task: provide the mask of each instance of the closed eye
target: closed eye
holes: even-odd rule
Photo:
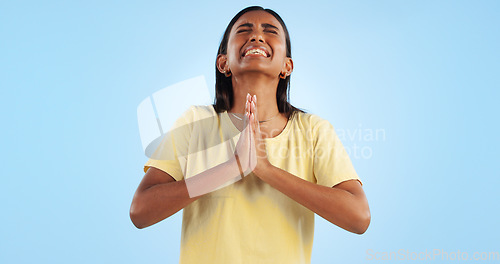
[[[274,34],[278,34],[278,32],[273,30],[266,30],[264,31],[270,33]]]

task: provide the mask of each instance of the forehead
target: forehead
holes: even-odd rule
[[[271,14],[265,11],[258,10],[256,11],[251,11],[244,14],[236,21],[233,27],[233,29],[237,28],[238,26],[242,24],[249,23],[256,25],[264,24],[265,23],[273,25],[277,27],[281,30],[283,30],[282,26],[281,25],[277,19]]]

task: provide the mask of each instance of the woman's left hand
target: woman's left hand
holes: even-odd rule
[[[251,150],[255,150],[255,154],[257,163],[253,171],[256,176],[260,177],[268,167],[272,166],[267,157],[266,146],[260,130],[258,115],[257,103],[257,99],[256,95],[251,96],[247,93],[247,98],[245,111],[249,120],[250,132],[251,136],[251,140],[255,147]]]

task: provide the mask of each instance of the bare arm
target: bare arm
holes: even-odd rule
[[[138,228],[144,228],[159,222],[175,213],[197,199],[199,197],[190,198],[187,189],[186,185],[184,180],[177,181],[167,173],[151,166],[147,171],[137,189],[134,195],[130,209],[130,217],[134,225]]]
[[[342,182],[332,187],[324,186],[309,182],[271,165],[262,171],[254,171],[258,177],[265,181],[273,187],[327,220],[332,223],[348,231],[358,234],[363,234],[367,229],[370,223],[371,219],[370,211],[366,197],[360,183],[356,180],[350,180]]]
[[[360,183],[356,180],[350,180],[342,182],[332,187],[324,186],[307,181],[296,176],[286,171],[272,165],[267,158],[266,149],[262,137],[258,120],[258,113],[256,105],[257,99],[255,95],[253,98],[247,95],[246,111],[251,113],[249,122],[252,128],[252,138],[256,147],[257,164],[254,169],[255,175],[273,187],[289,197],[322,217],[332,223],[348,231],[358,234],[364,233],[367,229],[371,220],[371,215],[366,197]]]
[[[175,179],[167,173],[154,167],[149,168],[134,195],[130,210],[130,217],[132,221],[137,228],[144,228],[166,219],[202,196],[202,195],[212,191],[223,184],[240,176],[240,171],[235,157],[232,157],[230,160],[185,180],[175,181]]]
[[[161,221],[169,217],[185,207],[203,195],[214,190],[218,187],[228,182],[249,174],[255,168],[256,160],[255,155],[250,155],[251,146],[250,135],[250,127],[246,126],[239,139],[235,151],[235,155],[232,155],[229,160],[216,166],[184,180],[177,181],[169,174],[153,167],[149,168],[134,195],[130,210],[130,217],[132,221],[137,228],[144,228]]]

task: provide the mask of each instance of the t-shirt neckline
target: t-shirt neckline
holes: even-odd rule
[[[296,117],[292,116],[292,118],[288,119],[284,129],[277,135],[274,137],[270,138],[266,138],[263,140],[268,141],[275,141],[279,140],[283,137],[286,137],[286,135],[288,132],[290,128],[292,120],[293,119]],[[242,133],[241,132],[234,124],[228,114],[227,110],[225,110],[223,114],[223,115],[227,122],[229,122],[230,125],[232,130],[233,130],[238,134]]]

